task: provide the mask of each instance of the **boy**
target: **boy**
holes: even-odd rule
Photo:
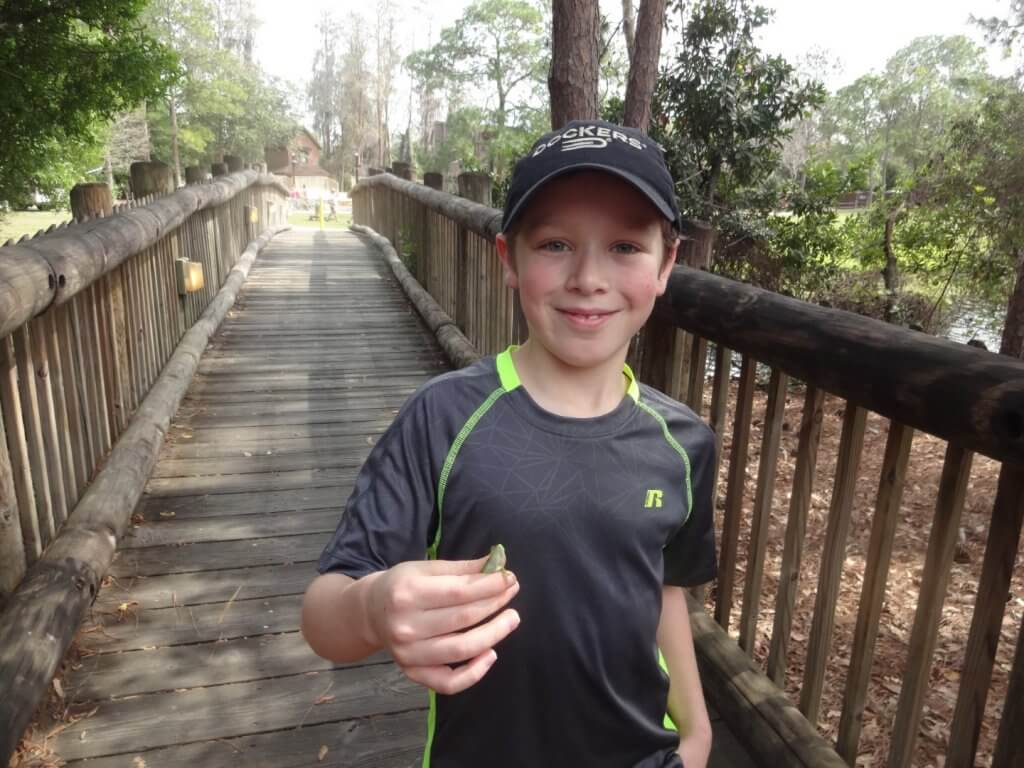
[[[434,379],[412,396],[365,462],[336,533],[321,556],[318,576],[304,598],[302,630],[313,650],[330,660],[356,660],[385,648],[409,678],[431,689],[424,767],[572,766],[620,768],[704,767],[710,750],[711,732],[700,686],[683,587],[705,583],[716,574],[711,499],[715,446],[711,432],[688,408],[637,382],[625,362],[627,348],[665,289],[678,243],[679,215],[661,149],[641,132],[598,121],[576,122],[542,137],[514,170],[497,245],[508,287],[518,289],[530,336],[523,345]],[[480,574],[492,544],[506,546],[509,571]],[[662,725],[667,710],[679,732]],[[670,676],[659,666],[660,649]]]

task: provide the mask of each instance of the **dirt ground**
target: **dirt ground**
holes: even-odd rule
[[[946,447],[945,441],[917,432],[913,442],[865,710],[857,765],[861,768],[887,765],[891,723],[895,716]],[[975,455],[961,523],[966,535],[966,556],[953,565],[939,630],[913,766],[938,768],[943,765],[986,542],[1000,463]],[[831,740],[836,737],[863,581],[872,518],[888,430],[888,420],[872,413],[868,418],[826,678],[818,727]],[[794,702],[798,702],[811,625],[845,402],[828,396],[825,401],[823,425],[791,638],[785,689]],[[804,387],[791,385],[787,398],[778,472],[775,486],[754,657],[764,667],[768,654],[804,397]],[[1024,568],[1023,547],[1019,548],[975,765],[990,767],[1018,632],[1024,615]],[[734,638],[738,633],[746,559],[767,395],[761,387],[755,397],[730,631]],[[734,381],[727,417],[719,485],[717,530],[721,529],[737,385]],[[702,414],[707,419],[711,403],[707,386]]]

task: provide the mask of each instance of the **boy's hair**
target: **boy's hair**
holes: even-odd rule
[[[586,170],[601,171],[617,176],[643,194],[678,232],[681,228],[681,220],[674,193],[674,185],[660,146],[639,130],[596,120],[570,122],[563,128],[541,136],[526,155],[516,163],[508,189],[501,228],[504,233],[514,232],[514,224],[533,196],[548,182],[567,173]]]

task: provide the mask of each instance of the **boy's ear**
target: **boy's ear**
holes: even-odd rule
[[[677,254],[680,240],[676,239],[673,245],[668,249],[658,276],[657,287],[657,296],[663,295],[667,287],[667,281],[676,262]]]
[[[514,260],[506,234],[500,233],[495,237],[495,243],[498,254],[503,266],[504,282],[507,287],[514,289],[518,289],[518,278],[515,269]]]

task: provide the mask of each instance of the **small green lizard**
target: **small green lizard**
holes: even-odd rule
[[[482,573],[491,573],[505,570],[506,560],[506,553],[502,544],[494,544],[491,549],[489,556],[482,570]]]

